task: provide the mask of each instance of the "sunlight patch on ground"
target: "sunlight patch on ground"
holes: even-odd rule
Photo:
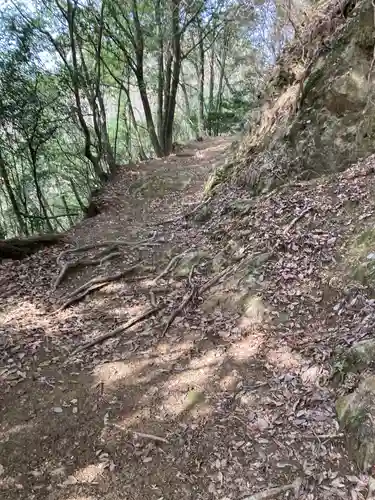
[[[259,332],[255,332],[251,334],[237,342],[232,345],[228,351],[228,355],[234,359],[234,360],[243,362],[252,358],[255,357],[261,348],[264,342],[264,334]]]
[[[135,385],[141,382],[142,377],[138,375],[153,361],[145,359],[147,360],[138,360],[130,362],[122,361],[116,361],[103,364],[94,368],[93,373],[95,380],[96,380],[95,385],[99,382],[103,383],[106,386],[112,386],[121,380],[124,385]]]
[[[293,352],[288,346],[283,346],[278,348],[269,350],[266,356],[267,362],[271,364],[275,368],[281,371],[288,370],[295,370],[299,368],[303,365],[303,359],[297,352]]]
[[[89,496],[84,495],[86,496],[78,495],[80,496],[73,495],[68,497],[67,500],[98,500],[97,497]]]
[[[13,322],[17,322],[17,325],[25,328],[30,327],[30,322],[34,322],[37,321],[37,326],[47,323],[44,320],[46,316],[45,310],[38,305],[26,300],[15,304],[14,304],[9,307],[5,306],[5,310],[2,312],[0,312],[0,324],[4,325],[4,326]]]
[[[160,392],[165,396],[169,395],[162,403],[162,411],[174,416],[177,416],[192,407],[200,406],[204,401],[204,388],[208,381],[212,380],[219,365],[223,360],[218,358],[216,350],[211,350],[204,355],[191,361],[185,370],[173,376],[164,384]],[[205,414],[209,409],[205,408]],[[205,403],[202,407],[206,407]]]
[[[5,431],[0,431],[0,442],[6,442],[12,436],[21,432],[30,431],[34,426],[34,424],[30,423],[28,424],[21,424],[13,426],[9,429]]]
[[[91,464],[87,466],[83,468],[82,468],[75,473],[74,476],[78,483],[93,483],[103,474],[104,468],[99,464]]]
[[[111,309],[111,315],[117,317],[121,319],[130,319],[139,315],[146,311],[146,309],[143,305],[139,305],[129,306],[125,302],[124,307],[120,307]]]
[[[238,383],[240,379],[239,374],[236,370],[232,370],[232,372],[226,375],[220,380],[219,385],[221,390],[226,391],[231,391],[235,389],[237,384]]]

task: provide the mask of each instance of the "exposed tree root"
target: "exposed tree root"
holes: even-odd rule
[[[199,203],[198,204],[195,208],[188,212],[180,215],[176,217],[159,222],[157,225],[163,225],[170,224],[176,222],[180,220],[187,219],[193,215],[200,209],[211,201],[212,197],[210,197],[205,200]]]
[[[199,296],[200,295],[207,291],[207,290],[213,286],[222,278],[226,276],[234,269],[232,265],[230,268],[226,268],[222,271],[213,276],[213,277],[204,284],[202,285],[198,291]]]
[[[129,246],[135,248],[143,246],[159,244],[153,240],[156,235],[155,231],[150,238],[136,242],[133,242],[125,240],[110,240],[93,244],[90,244],[62,251],[57,258],[57,263],[61,268],[53,286],[53,290],[56,290],[57,288],[66,277],[70,270],[76,269],[80,267],[100,265],[114,258],[121,256],[121,253],[118,251],[120,246]],[[79,259],[79,261],[62,263],[62,258],[72,255],[95,249],[102,249],[93,259]]]
[[[90,293],[94,291],[98,290],[108,285],[109,284],[108,280],[103,282],[92,285],[85,290],[78,294],[76,294],[72,296],[63,303],[60,308],[55,311],[55,313],[61,312],[61,311],[66,309],[67,308],[71,305],[82,300],[84,298]]]
[[[121,256],[121,252],[112,251],[112,252],[100,258],[92,259],[88,259],[80,260],[76,262],[68,262],[64,264],[53,286],[53,290],[56,290],[57,288],[68,274],[70,270],[76,269],[81,267],[90,266],[101,265],[105,262],[117,257]]]
[[[67,296],[65,301],[62,305],[56,312],[63,310],[82,299],[91,292],[98,289],[103,287],[111,282],[118,280],[132,273],[136,270],[141,267],[141,264],[137,264],[133,266],[115,274],[106,276],[101,276],[93,278],[72,292]]]
[[[91,340],[83,344],[74,351],[73,354],[76,354],[92,347],[107,340],[116,336],[125,331],[136,324],[151,316],[155,314],[165,307],[165,304],[161,304],[156,307],[152,307],[129,321],[123,325],[121,325],[113,330]]]
[[[70,254],[82,253],[82,252],[90,250],[108,247],[112,250],[115,248],[122,246],[138,247],[144,245],[154,245],[158,243],[154,241],[156,235],[156,231],[150,238],[136,242],[125,240],[109,240],[93,244],[85,245],[71,249],[66,250],[60,253],[57,259],[57,263],[59,264],[63,258]]]
[[[176,308],[169,317],[166,323],[161,336],[164,336],[176,318],[183,310],[187,305],[197,294],[197,288],[195,285],[192,290],[190,292],[182,302],[179,307]]]
[[[156,284],[158,280],[159,280],[170,272],[176,266],[178,262],[186,252],[186,251],[183,252],[173,257],[170,261],[166,267],[154,280],[154,284]]]

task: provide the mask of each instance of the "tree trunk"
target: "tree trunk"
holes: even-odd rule
[[[28,231],[27,226],[20,212],[18,204],[11,185],[9,179],[7,170],[6,165],[2,157],[0,155],[0,175],[4,183],[6,191],[8,195],[11,204],[18,223],[19,229],[22,234],[28,235]]]
[[[214,65],[215,57],[215,43],[213,43],[211,48],[210,61],[210,73],[209,88],[208,117],[208,129],[209,135],[212,135],[212,116],[214,108],[214,91],[215,69],[215,63]]]
[[[176,102],[180,76],[182,60],[181,47],[181,33],[179,21],[180,17],[180,0],[171,0],[172,6],[172,48],[173,60],[171,82],[170,90],[167,108],[167,111],[164,117],[164,152],[166,156],[172,152],[174,116],[175,116]]]
[[[198,122],[199,134],[201,137],[204,133],[204,124],[205,120],[204,113],[204,95],[205,73],[205,59],[204,42],[202,24],[200,17],[197,20],[198,32],[199,40],[198,47],[199,53],[198,78]]]
[[[161,0],[156,0],[155,9],[155,18],[157,27],[158,47],[157,66],[158,64],[158,84],[157,91],[158,95],[157,102],[157,131],[160,145],[163,141],[163,107],[164,75],[164,41],[162,23],[161,4]]]

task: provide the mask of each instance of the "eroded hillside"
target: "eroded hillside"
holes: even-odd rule
[[[373,335],[375,319],[375,163],[370,128],[362,134],[362,128],[372,116],[370,85],[372,78],[373,25],[371,1],[321,5],[310,27],[306,26],[280,62],[252,131],[241,139],[227,162],[228,148],[234,138],[222,137],[193,144],[176,156],[121,168],[99,196],[100,214],[82,222],[65,235],[65,240],[19,261],[3,261],[0,266],[1,417],[0,490],[3,499],[89,500],[240,499],[294,498],[307,500],[372,498],[375,457]],[[207,177],[212,174],[209,197],[204,195]]]
[[[284,51],[271,76],[257,108],[253,110],[248,129],[235,148],[232,158],[211,180],[208,189],[228,178],[256,194],[272,189],[289,179],[306,179],[332,172],[342,171],[358,160],[374,152],[375,148],[374,123],[374,9],[370,0],[342,0],[336,1],[319,2],[316,8],[308,14],[308,23],[298,28],[296,37]]]

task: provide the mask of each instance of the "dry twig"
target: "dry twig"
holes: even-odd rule
[[[162,437],[152,434],[135,431],[131,431],[115,423],[111,423],[112,426],[125,432],[131,432],[135,435],[134,436],[152,440],[155,441],[164,443],[169,444],[168,440]]]
[[[294,225],[308,213],[314,208],[310,206],[303,210],[298,216],[294,218],[290,224],[286,227],[284,231],[284,235],[287,234]]]

